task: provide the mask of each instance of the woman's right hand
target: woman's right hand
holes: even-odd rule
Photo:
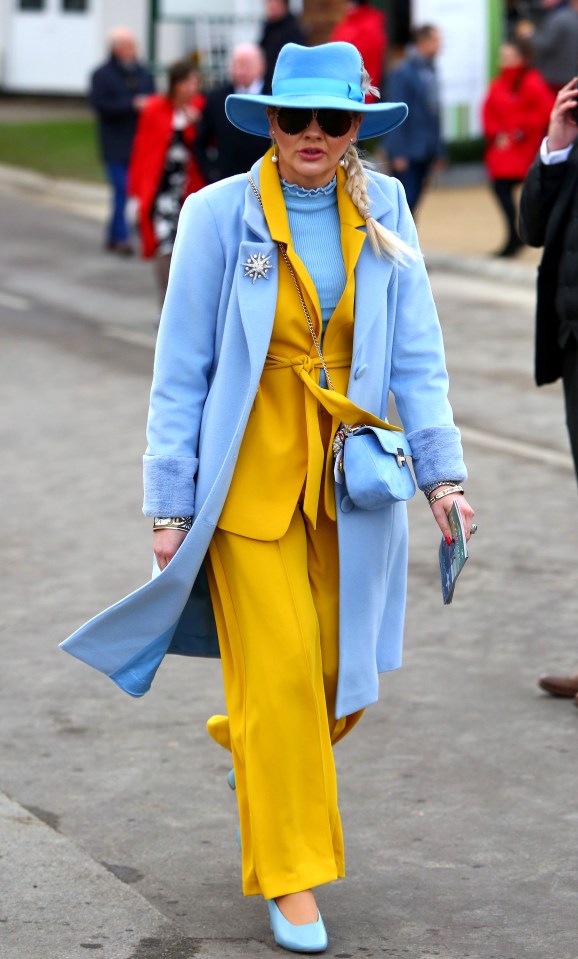
[[[572,112],[578,105],[578,91],[576,87],[577,81],[575,77],[558,92],[554,106],[551,113],[548,131],[548,152],[564,149],[573,144],[578,134],[578,128]]]
[[[185,530],[169,528],[166,528],[153,531],[153,543],[154,553],[158,567],[161,571],[166,567],[182,544],[187,534]]]

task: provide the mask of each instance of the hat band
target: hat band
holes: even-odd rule
[[[273,96],[314,96],[318,94],[322,94],[349,99],[353,102],[363,103],[365,99],[364,94],[359,84],[352,84],[342,80],[316,77],[309,78],[301,77],[283,80],[279,79],[273,85]]]

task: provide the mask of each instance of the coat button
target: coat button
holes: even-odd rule
[[[351,499],[348,495],[343,495],[341,502],[341,510],[345,513],[349,512],[353,509],[354,505]]]
[[[357,379],[356,380],[360,378],[364,375],[368,368],[368,364],[362,364],[361,366],[357,367],[357,368],[354,373],[354,379]]]

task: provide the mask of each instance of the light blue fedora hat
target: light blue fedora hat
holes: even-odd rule
[[[405,103],[366,103],[361,87],[362,59],[356,47],[346,42],[334,42],[312,47],[306,47],[292,43],[286,44],[280,52],[273,75],[271,95],[232,94],[227,97],[225,107],[228,119],[237,127],[246,132],[269,138],[270,124],[265,111],[267,106],[320,109],[328,108],[360,113],[363,117],[358,137],[366,139],[382,135],[399,126],[407,116],[408,109]]]

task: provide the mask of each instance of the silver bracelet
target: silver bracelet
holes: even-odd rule
[[[434,502],[448,495],[455,494],[463,494],[464,490],[461,485],[457,485],[452,487],[445,487],[439,492],[433,495],[429,499],[429,503],[431,507]]]
[[[192,516],[186,517],[154,517],[153,526],[153,531],[164,529],[175,529],[188,532],[192,527]]]
[[[454,479],[444,479],[436,481],[425,486],[422,490],[424,494],[428,499],[435,490],[444,487],[455,486],[459,485],[459,481]]]

